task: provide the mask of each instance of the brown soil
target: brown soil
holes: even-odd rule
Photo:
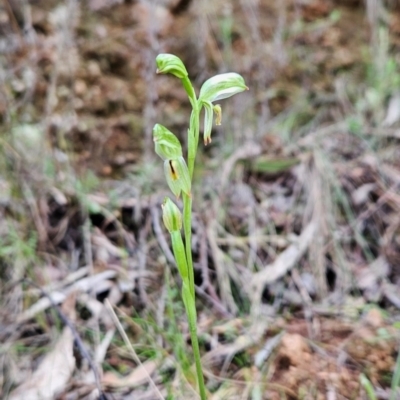
[[[165,0],[158,2],[105,0],[31,1],[6,0],[0,7],[2,82],[0,109],[5,140],[0,186],[3,190],[1,234],[2,298],[0,338],[10,349],[2,351],[1,396],[23,400],[32,371],[37,371],[56,336],[54,327],[66,323],[54,314],[55,303],[36,311],[29,308],[47,297],[22,279],[28,278],[48,292],[61,294],[55,304],[68,300],[74,282],[80,282],[78,299],[64,305],[84,344],[91,349],[90,360],[114,325],[104,306],[106,298],[121,311],[120,318],[141,359],[166,399],[193,398],[191,371],[175,368],[181,343],[170,332],[188,332],[178,300],[167,290],[166,279],[178,281],[174,271],[169,272],[158,208],[164,193],[160,161],[153,156],[152,126],[159,121],[184,138],[190,105],[177,81],[169,76],[156,76],[154,58],[160,52],[170,52],[182,57],[197,89],[211,74],[233,70],[242,74],[251,91],[224,105],[223,130],[215,130],[213,145],[198,157],[199,201],[195,201],[194,246],[196,282],[199,286],[199,327],[209,399],[368,399],[363,377],[368,379],[379,399],[388,399],[399,346],[400,268],[398,120],[390,125],[383,123],[399,82],[400,17],[395,2],[366,10],[361,1],[269,1],[195,2],[188,0]],[[104,349],[99,381],[107,399],[159,399],[145,372],[116,339]],[[85,355],[75,342],[74,368],[55,396],[59,399],[89,399],[99,395]],[[262,272],[268,272],[310,225],[314,236],[272,282]],[[379,28],[388,33],[385,69],[394,64],[393,82],[373,80],[385,40],[379,36]],[[35,137],[21,145],[11,132],[18,126],[38,127],[44,141],[35,149]],[[85,289],[81,280],[101,276]],[[267,282],[256,297],[257,279]],[[69,351],[76,339],[66,339]],[[269,348],[261,363],[256,361]],[[167,356],[176,357],[171,366]]]

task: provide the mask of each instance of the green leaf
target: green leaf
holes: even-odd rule
[[[196,331],[197,321],[197,314],[195,306],[195,301],[191,293],[190,288],[187,281],[183,281],[182,286],[182,298],[186,309],[189,322],[190,331],[191,330],[192,330]]]
[[[172,246],[175,259],[180,275],[183,281],[188,280],[188,269],[185,250],[183,243],[182,237],[180,231],[175,231],[170,233],[171,237]]]
[[[360,383],[366,392],[367,395],[369,400],[377,400],[377,397],[376,397],[374,388],[371,382],[367,377],[366,375],[362,374],[361,373],[359,378],[360,382]]]
[[[265,156],[261,156],[252,161],[251,164],[250,169],[255,172],[266,173],[279,173],[288,170],[295,165],[299,163],[299,159],[295,158],[273,158]]]

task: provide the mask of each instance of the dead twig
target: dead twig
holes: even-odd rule
[[[309,247],[314,236],[316,228],[316,222],[310,222],[303,231],[296,241],[280,254],[276,260],[272,264],[268,265],[261,271],[254,274],[251,281],[251,290],[250,297],[253,303],[253,307],[259,305],[263,291],[265,286],[274,282],[282,277],[293,268]]]
[[[221,294],[221,298],[223,302],[228,308],[231,312],[235,314],[237,310],[237,306],[233,297],[229,276],[229,272],[225,262],[226,258],[224,253],[218,246],[216,242],[216,220],[209,221],[206,230],[209,243],[214,264],[216,271],[218,282],[220,289]]]
[[[110,313],[111,316],[117,328],[134,360],[138,365],[142,366],[145,373],[147,377],[149,382],[153,388],[158,398],[164,400],[164,397],[157,387],[154,381],[151,377],[146,368],[144,368],[142,363],[139,358],[131,343],[118,318],[112,307],[111,303],[106,298],[105,303],[106,307]]]
[[[141,229],[139,233],[138,246],[138,255],[139,271],[144,273],[140,276],[145,276],[147,254],[147,238],[151,228],[151,223],[152,218],[146,218],[146,220],[143,229]],[[148,299],[147,293],[145,289],[144,283],[141,277],[138,281],[138,285],[140,297],[143,304],[149,304]]]
[[[219,191],[220,195],[229,181],[229,177],[235,165],[239,160],[246,159],[250,159],[260,154],[262,150],[260,145],[255,142],[247,142],[241,147],[232,154],[225,162],[220,177],[221,175],[220,181],[221,183]]]
[[[93,372],[96,386],[98,390],[99,396],[104,396],[101,386],[99,373],[97,368],[85,346],[80,336],[72,322],[70,320],[57,304],[56,304],[51,296],[38,285],[34,282],[27,279],[24,279],[20,282],[24,282],[31,286],[35,287],[48,300],[57,313],[64,326],[68,327],[71,331],[73,335],[74,341],[80,352],[83,358],[87,360],[89,366]]]
[[[225,308],[222,304],[220,299],[215,289],[210,280],[210,271],[208,265],[208,253],[207,232],[204,226],[200,223],[201,229],[200,237],[199,262],[202,273],[202,284],[200,289],[204,289],[208,293],[211,300],[214,306],[219,310],[223,310],[223,313],[225,316],[230,314]]]
[[[315,338],[319,335],[320,331],[320,327],[318,321],[315,317],[312,307],[312,300],[307,290],[304,285],[302,280],[297,270],[293,268],[292,273],[292,278],[295,284],[298,289],[303,303],[304,313],[307,323],[308,334],[311,339]]]
[[[232,318],[235,316],[227,310],[219,300],[220,299],[216,300],[207,293],[206,294],[205,290],[198,286],[195,286],[195,290],[197,294],[201,296],[211,303],[215,310],[219,313],[225,318]]]

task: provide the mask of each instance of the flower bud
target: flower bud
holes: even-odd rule
[[[212,102],[230,97],[245,90],[248,90],[248,88],[245,84],[244,80],[242,76],[236,73],[226,73],[217,75],[216,75],[206,81],[202,86],[200,92],[199,101],[204,103],[205,102]]]
[[[165,226],[170,233],[181,230],[182,226],[182,215],[180,211],[173,201],[166,196],[162,205],[162,211],[163,221]]]
[[[159,54],[156,59],[157,69],[156,73],[162,73],[164,74],[169,73],[181,79],[182,79],[188,76],[188,73],[182,61],[177,56],[170,54]]]
[[[165,160],[164,165],[164,170],[167,182],[168,185],[173,193],[178,197],[179,197],[182,190],[185,193],[190,196],[191,190],[191,182],[189,173],[188,168],[185,161],[183,157],[180,157],[175,159]]]
[[[179,139],[170,131],[165,127],[159,124],[156,124],[153,129],[153,139],[155,143],[155,150],[158,155],[164,160],[168,159],[172,159],[182,157],[182,148]]]

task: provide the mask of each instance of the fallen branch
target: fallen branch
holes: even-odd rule
[[[268,265],[262,270],[254,274],[252,278],[250,287],[251,291],[251,298],[254,305],[259,304],[265,286],[274,282],[284,276],[287,272],[291,270],[305,253],[311,243],[316,229],[316,222],[310,222],[295,242],[292,244],[279,255],[274,262]]]

